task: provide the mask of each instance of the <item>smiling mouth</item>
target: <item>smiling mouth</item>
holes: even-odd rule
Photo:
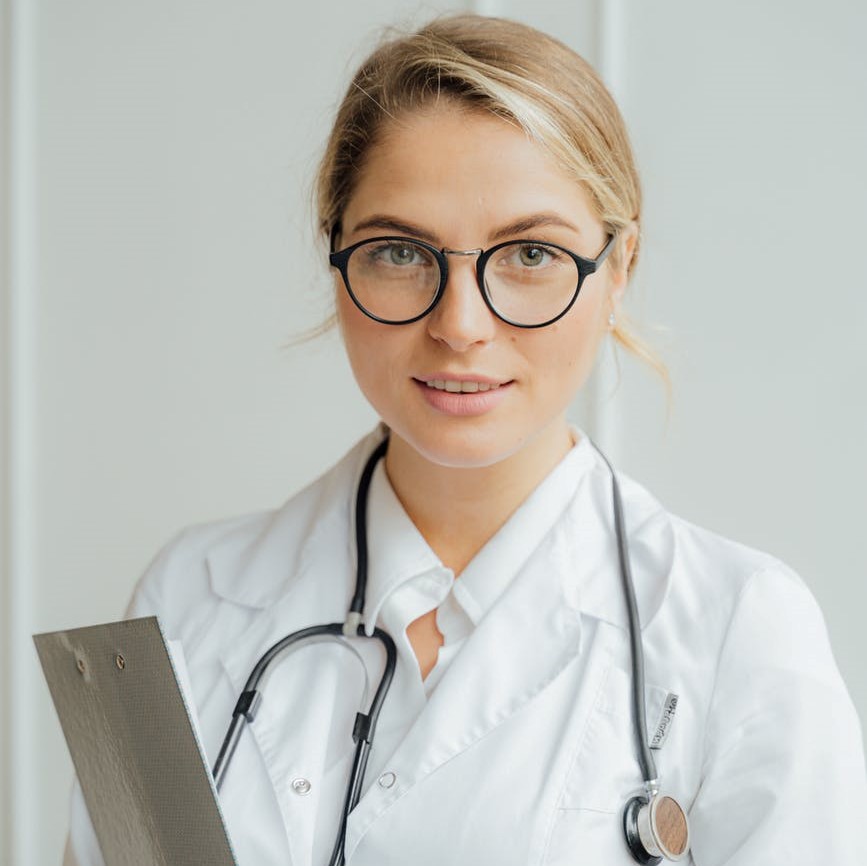
[[[501,384],[495,384],[473,381],[441,380],[440,379],[423,382],[428,388],[453,393],[472,393],[483,392],[500,388]]]

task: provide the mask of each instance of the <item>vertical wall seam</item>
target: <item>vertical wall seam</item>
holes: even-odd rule
[[[614,353],[616,349],[612,337],[607,337],[602,346],[592,385],[591,418],[589,426],[614,463],[618,463],[623,451],[623,431],[620,391],[617,387],[619,372]],[[625,6],[623,0],[597,0],[597,22],[596,43],[597,69],[618,104],[622,107],[626,74],[625,29]]]
[[[0,862],[9,864],[12,858],[11,844],[12,824],[9,813],[12,801],[11,780],[11,716],[14,696],[11,691],[12,673],[10,658],[10,632],[12,624],[11,597],[10,523],[11,505],[10,474],[11,464],[10,441],[11,412],[10,404],[11,356],[10,343],[12,335],[10,301],[10,287],[11,271],[9,263],[10,248],[9,237],[11,215],[9,202],[11,125],[9,116],[10,108],[11,49],[9,0],[0,0],[0,330],[0,450]]]
[[[492,16],[502,15],[502,8],[498,0],[469,0],[466,5],[467,11],[476,13],[481,15]]]
[[[23,866],[37,862],[38,834],[33,818],[37,785],[33,717],[35,660],[31,637],[33,622],[32,586],[35,580],[33,532],[34,462],[33,457],[35,381],[34,346],[34,294],[36,290],[34,243],[36,197],[34,168],[34,28],[35,4],[29,0],[4,0],[8,25],[6,70],[7,75],[5,124],[7,204],[4,215],[4,242],[6,247],[5,296],[8,341],[4,356],[6,409],[4,416],[6,491],[4,510],[6,610],[6,649],[9,671],[5,700],[9,701],[6,742],[8,765],[5,790],[9,866]]]

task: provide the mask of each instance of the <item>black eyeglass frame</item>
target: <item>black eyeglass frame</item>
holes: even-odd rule
[[[487,307],[494,316],[512,326],[527,329],[541,328],[552,324],[565,316],[575,303],[584,280],[599,269],[614,247],[617,235],[610,235],[601,252],[593,259],[583,257],[564,247],[550,242],[532,239],[512,239],[497,244],[485,250],[451,250],[447,248],[439,249],[428,243],[410,237],[391,235],[368,238],[336,252],[334,246],[340,225],[335,225],[330,234],[330,245],[329,264],[340,272],[344,285],[352,301],[361,312],[373,320],[386,325],[410,324],[423,318],[433,310],[442,298],[448,279],[448,263],[447,254],[477,254],[476,269],[477,285]],[[537,324],[526,324],[513,321],[497,311],[484,286],[484,272],[486,263],[494,253],[503,248],[517,243],[555,249],[570,256],[578,269],[578,280],[572,297],[564,309],[553,318]],[[439,285],[429,305],[419,314],[408,319],[392,320],[377,316],[364,307],[352,291],[347,271],[350,255],[360,247],[374,242],[400,241],[421,247],[433,255],[439,266],[440,272]]]

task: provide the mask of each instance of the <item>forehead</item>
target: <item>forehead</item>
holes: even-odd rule
[[[354,225],[382,212],[435,230],[441,237],[447,228],[451,234],[486,233],[498,224],[516,222],[526,215],[541,212],[554,212],[583,231],[597,221],[585,189],[555,162],[549,152],[516,125],[486,112],[469,110],[450,101],[388,121],[369,151],[343,218],[344,229],[351,233]]]

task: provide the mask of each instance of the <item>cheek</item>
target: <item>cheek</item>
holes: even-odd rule
[[[572,316],[571,312],[561,321],[551,326],[552,332],[547,345],[539,345],[538,350],[539,366],[547,370],[550,376],[550,384],[576,390],[584,384],[594,365],[602,341],[606,332],[604,324],[600,319],[598,306],[594,304],[573,311],[581,314]]]
[[[596,315],[575,318],[562,324],[557,333],[551,352],[557,356],[559,363],[570,368],[581,368],[593,364],[604,332],[596,320]]]
[[[394,399],[401,384],[401,372],[408,369],[408,350],[405,329],[410,326],[392,327],[375,322],[361,312],[345,294],[343,299],[338,296],[337,305],[338,320],[345,350],[357,384],[368,401],[381,413]]]
[[[377,334],[383,327],[370,319],[361,312],[345,293],[337,296],[337,311],[339,327],[344,347],[357,381],[363,388],[364,382],[375,372],[378,354],[375,350]]]

